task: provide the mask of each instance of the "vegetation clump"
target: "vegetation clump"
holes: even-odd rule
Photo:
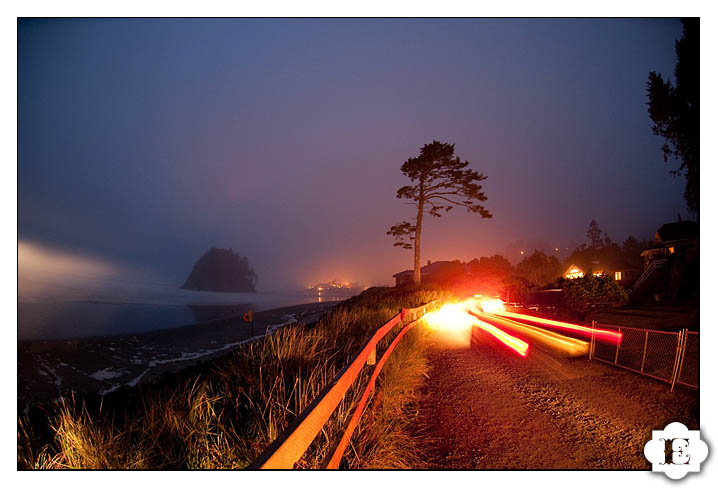
[[[561,279],[561,285],[563,292],[563,304],[566,311],[582,320],[590,313],[615,308],[625,305],[628,300],[627,292],[610,276],[588,274],[583,277],[571,279]]]

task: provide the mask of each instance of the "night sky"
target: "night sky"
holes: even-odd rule
[[[629,233],[647,239],[659,225],[687,214],[682,196],[684,181],[670,177],[647,113],[645,85],[651,69],[673,78],[675,42],[682,33],[678,19],[514,20],[293,20],[90,19],[84,20],[20,20],[18,28],[18,171],[19,239],[180,285],[199,256],[212,246],[232,248],[247,256],[259,275],[261,290],[285,289],[335,279],[372,284],[392,284],[391,274],[412,266],[412,252],[395,248],[386,232],[392,224],[412,217],[411,208],[395,198],[396,189],[408,183],[398,167],[433,139],[456,144],[456,153],[489,178],[483,184],[494,219],[485,220],[458,208],[442,218],[425,221],[421,260],[463,259],[502,252],[515,263],[521,243],[542,242],[564,248],[584,241],[589,221],[595,218],[614,240],[622,241]]]

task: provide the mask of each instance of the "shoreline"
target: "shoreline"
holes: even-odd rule
[[[265,297],[260,301],[241,300],[237,302],[165,304],[148,301],[139,302],[135,301],[18,301],[18,312],[17,339],[21,342],[52,341],[71,341],[91,338],[142,334],[163,329],[172,329],[197,325],[241,315],[251,309],[257,312],[265,312],[313,303],[317,300],[317,296],[286,297],[278,296],[271,298]],[[341,301],[349,297],[330,297],[329,301]]]
[[[80,394],[96,393],[102,395],[121,389],[155,381],[164,373],[180,371],[227,354],[243,344],[257,340],[284,326],[301,322],[313,323],[343,301],[307,303],[255,312],[255,331],[252,335],[251,325],[242,321],[242,314],[225,318],[140,333],[111,336],[99,336],[59,340],[30,340],[18,341],[18,408],[25,410],[34,405],[52,401],[75,393]]]

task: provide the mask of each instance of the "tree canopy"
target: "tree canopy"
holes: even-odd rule
[[[469,282],[477,293],[495,295],[502,291],[505,285],[506,280],[514,273],[514,267],[506,258],[498,254],[488,257],[481,257],[478,259],[474,259],[467,263],[467,267],[469,274]]]
[[[649,115],[654,124],[652,129],[654,134],[666,138],[662,148],[664,159],[667,163],[671,156],[679,160],[680,164],[677,170],[671,170],[671,174],[685,176],[686,180],[684,195],[688,208],[698,215],[699,209],[699,169],[700,133],[700,27],[698,18],[683,19],[683,35],[676,43],[677,62],[674,73],[675,85],[669,79],[664,80],[661,74],[651,71],[647,82],[648,106]]]
[[[561,264],[556,256],[550,255],[546,255],[543,251],[535,250],[530,256],[526,256],[516,267],[516,273],[530,284],[537,286],[542,286],[556,280],[561,274]]]
[[[602,232],[598,224],[594,218],[590,223],[586,234],[589,240],[589,244],[591,247],[598,248],[603,246]]]
[[[491,214],[481,203],[487,200],[479,182],[486,180],[486,176],[469,168],[469,162],[463,160],[455,154],[454,144],[442,143],[436,140],[422,147],[419,156],[407,159],[401,167],[402,173],[409,178],[411,184],[399,188],[396,195],[398,199],[407,200],[417,211],[413,222],[404,221],[391,227],[387,234],[393,236],[395,240],[394,246],[410,249],[414,248],[414,283],[419,284],[421,279],[420,272],[420,244],[424,211],[434,217],[439,217],[456,207],[462,207],[471,213],[477,213],[483,218],[492,218]]]

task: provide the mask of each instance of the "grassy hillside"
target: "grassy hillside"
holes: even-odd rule
[[[359,350],[376,329],[403,307],[414,307],[435,299],[445,300],[449,294],[439,289],[413,289],[373,288],[339,306],[316,324],[287,327],[262,340],[202,366],[164,379],[158,385],[140,386],[103,398],[67,399],[18,418],[18,468],[122,468],[135,469],[244,468],[305,408],[335,375]],[[407,433],[414,393],[426,368],[421,329],[415,328],[399,344],[379,379],[378,390],[354,435],[342,465],[354,468],[397,468],[415,466],[420,462]],[[298,465],[301,469],[319,467],[330,445],[340,435],[371,369],[366,369]],[[398,331],[396,327],[380,344],[378,356]]]

